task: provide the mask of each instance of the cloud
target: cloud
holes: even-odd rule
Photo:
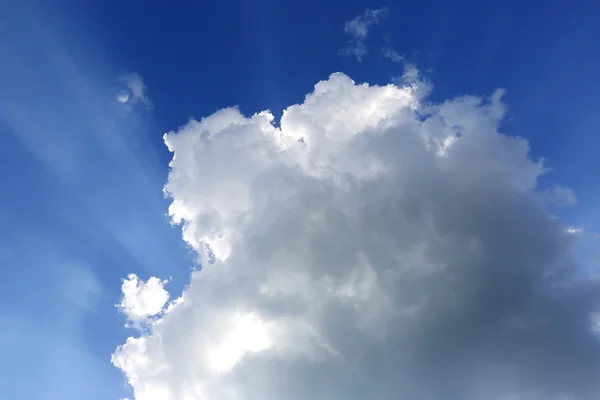
[[[585,232],[584,231],[582,228],[578,228],[570,226],[566,228],[566,232],[571,235],[581,235]]]
[[[135,274],[131,274],[122,282],[122,297],[118,306],[121,311],[127,316],[128,320],[136,324],[147,321],[149,317],[155,316],[163,311],[163,308],[169,299],[169,293],[164,289],[164,285],[168,282],[154,277],[149,278],[147,282],[141,281]]]
[[[531,159],[527,140],[498,132],[505,110],[500,90],[487,97],[464,96],[433,104],[427,97],[430,89],[415,72],[401,84],[382,86],[357,84],[340,72],[317,84],[301,103],[287,107],[277,128],[269,111],[244,117],[237,108],[226,108],[165,135],[165,143],[173,154],[165,191],[172,200],[169,212],[175,223],[182,223],[183,239],[197,252],[203,268],[192,273],[189,285],[177,300],[165,305],[165,295],[149,310],[136,312],[143,317],[165,309],[139,336],[130,338],[113,353],[112,362],[125,373],[136,400],[175,399],[382,399],[397,398],[430,400],[595,399],[599,396],[600,350],[597,328],[597,281],[582,281],[571,252],[576,239],[559,220],[548,213],[539,199],[538,177],[547,170],[541,161]]]
[[[124,91],[120,91],[117,95],[117,101],[124,104],[128,102],[130,98],[129,94],[128,92],[123,90]]]
[[[126,86],[118,92],[115,99],[120,103],[128,105],[141,104],[147,107],[152,107],[152,103],[147,95],[147,89],[141,77],[136,73],[130,73],[121,77],[120,81]]]
[[[365,41],[369,34],[372,27],[380,23],[383,18],[387,17],[389,10],[386,6],[379,9],[369,9],[365,10],[364,14],[345,22],[344,31],[350,38],[345,48],[340,51],[340,55],[350,55],[355,56],[358,61],[362,61],[363,58],[368,52]]]
[[[559,185],[554,186],[546,189],[543,193],[548,203],[558,206],[568,207],[577,205],[577,198],[572,189],[563,187]]]
[[[396,50],[390,47],[383,47],[382,52],[383,56],[389,59],[393,62],[399,63],[403,63],[404,61],[404,57]]]

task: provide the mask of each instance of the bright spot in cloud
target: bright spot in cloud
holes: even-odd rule
[[[567,233],[571,235],[580,235],[584,232],[582,228],[568,227],[566,230]]]
[[[246,352],[258,352],[267,349],[270,344],[267,331],[262,322],[254,314],[234,314],[231,318],[230,325],[220,343],[209,350],[207,354],[210,366],[216,371],[223,372],[230,370],[243,356]]]
[[[168,213],[182,228],[182,238],[196,251],[204,268],[191,274],[189,285],[178,300],[169,304],[164,282],[154,277],[145,282],[131,274],[123,283],[122,310],[131,321],[153,319],[115,351],[111,361],[124,372],[137,400],[246,399],[276,400],[343,399],[501,400],[596,399],[600,390],[600,344],[597,329],[599,289],[595,281],[582,282],[573,255],[576,229],[565,226],[547,211],[538,179],[547,170],[540,160],[531,159],[527,140],[506,135],[499,130],[505,111],[501,89],[486,97],[465,96],[436,103],[426,97],[431,90],[412,66],[398,83],[384,86],[358,84],[340,72],[317,84],[301,103],[286,108],[278,125],[268,111],[246,116],[234,108],[226,108],[165,135],[165,144],[173,154],[165,193],[173,200]],[[359,38],[365,38],[364,16],[347,29]],[[566,191],[554,190],[558,197],[571,198]]]
[[[129,93],[125,91],[122,91],[117,94],[117,100],[121,103],[127,103],[129,100]]]

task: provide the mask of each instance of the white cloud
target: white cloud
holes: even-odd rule
[[[167,281],[152,277],[145,282],[140,280],[135,274],[131,274],[122,282],[122,297],[118,306],[131,322],[138,323],[146,321],[148,318],[156,315],[162,312],[169,298],[169,293],[163,288]]]
[[[141,77],[136,73],[130,73],[121,77],[121,81],[125,87],[118,92],[115,99],[120,103],[128,105],[141,104],[147,107],[152,107],[152,103],[147,95],[147,89]]]
[[[344,31],[350,38],[345,48],[339,54],[346,55],[354,55],[358,61],[362,61],[363,58],[368,52],[365,42],[373,26],[378,24],[388,15],[389,11],[387,7],[383,7],[379,9],[369,9],[365,10],[364,14],[356,17],[350,21],[346,21],[344,27]]]
[[[302,104],[291,105],[284,112],[278,129],[268,111],[244,117],[236,108],[225,109],[164,136],[173,157],[165,191],[173,200],[169,212],[175,223],[182,223],[183,239],[198,252],[204,268],[194,272],[182,296],[163,311],[168,298],[159,279],[141,283],[132,275],[124,284],[123,308],[130,319],[158,314],[150,326],[118,348],[111,361],[125,373],[137,400],[246,399],[275,400],[397,398],[433,400],[551,399],[566,395],[578,400],[596,399],[600,369],[600,347],[592,325],[597,297],[595,283],[577,281],[577,266],[571,259],[571,248],[576,239],[540,203],[536,180],[546,170],[541,162],[530,159],[528,142],[497,131],[504,114],[501,90],[486,98],[466,96],[435,104],[425,98],[430,89],[413,69],[403,84],[382,86],[358,84],[339,72],[318,83]],[[139,302],[145,287],[156,302]]]

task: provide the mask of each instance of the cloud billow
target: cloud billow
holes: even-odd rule
[[[504,114],[501,90],[485,98],[464,96],[436,104],[428,101],[429,86],[413,70],[399,85],[375,86],[358,84],[339,72],[318,83],[302,104],[287,107],[277,127],[269,111],[247,116],[230,107],[165,135],[165,142],[173,156],[165,191],[172,200],[169,212],[174,222],[182,224],[183,238],[197,253],[203,269],[193,272],[185,292],[159,312],[153,308],[149,326],[116,350],[112,362],[125,373],[137,400],[174,399],[343,399],[498,400],[595,399],[600,392],[600,348],[595,327],[597,284],[582,278],[571,252],[576,236],[545,210],[536,181],[546,170],[542,162],[531,159],[527,140],[505,135],[498,130]],[[130,290],[125,304],[137,304]]]

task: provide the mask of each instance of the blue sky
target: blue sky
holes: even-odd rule
[[[600,5],[592,1],[568,2],[560,1],[530,2],[424,1],[409,5],[334,0],[279,2],[266,0],[221,2],[180,1],[168,7],[160,1],[21,1],[0,4],[0,158],[4,190],[0,200],[0,265],[4,276],[0,285],[0,373],[0,398],[91,399],[121,398],[127,393],[121,372],[110,364],[110,354],[129,334],[115,305],[119,300],[121,279],[132,271],[145,279],[151,276],[172,277],[167,287],[177,293],[185,285],[195,259],[165,215],[169,202],[162,197],[171,157],[161,135],[226,106],[238,105],[244,114],[270,108],[277,118],[288,104],[300,103],[315,83],[340,70],[359,82],[386,83],[403,72],[403,66],[383,56],[380,49],[388,45],[418,67],[434,86],[433,101],[464,94],[489,95],[498,87],[507,89],[508,116],[502,130],[529,139],[534,157],[543,156],[554,170],[540,182],[572,188],[578,197],[578,206],[553,210],[568,223],[595,234],[600,223],[600,187],[597,182],[600,115]],[[365,43],[369,51],[362,62],[339,53],[348,41],[343,24],[368,9],[389,6],[389,16],[369,33]],[[139,102],[125,108],[114,96],[127,86],[121,78],[134,71],[143,79],[150,103]],[[581,256],[591,263],[593,240],[586,237]]]

